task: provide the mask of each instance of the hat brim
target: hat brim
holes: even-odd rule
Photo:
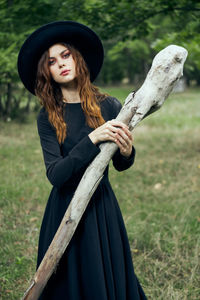
[[[90,79],[92,83],[95,80],[101,68],[103,63],[104,53],[102,44],[99,38],[96,33],[86,26],[82,24],[76,22],[70,21],[59,21],[44,25],[35,31],[27,38],[22,46],[18,56],[18,72],[21,79],[25,87],[33,94],[35,94],[35,86],[38,62],[44,52],[50,47],[54,44],[63,42],[68,43],[72,45],[79,50],[83,57],[88,67],[90,74]]]

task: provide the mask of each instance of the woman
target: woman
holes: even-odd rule
[[[56,232],[81,178],[88,165],[100,151],[98,144],[105,141],[112,141],[118,145],[118,149],[113,158],[113,165],[119,172],[128,168],[134,163],[135,152],[132,142],[132,136],[126,125],[114,119],[122,108],[118,100],[103,94],[91,83],[97,77],[103,62],[103,47],[97,35],[89,28],[81,24],[70,21],[62,21],[48,24],[43,26],[34,32],[25,42],[20,51],[18,59],[18,70],[22,81],[27,89],[38,96],[43,107],[40,111],[37,121],[39,134],[48,178],[53,186],[46,208],[40,232],[37,267],[40,264]],[[69,245],[60,261],[55,273],[51,277],[40,298],[40,299],[79,300],[104,300],[147,299],[134,273],[130,249],[126,231],[120,209],[108,179],[108,166],[103,176],[104,177],[93,196],[83,216]]]

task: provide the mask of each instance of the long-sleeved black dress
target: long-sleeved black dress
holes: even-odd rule
[[[131,300],[146,299],[146,298],[134,272],[129,243],[125,227],[119,206],[108,179],[108,167],[106,168],[103,179],[94,194],[63,256],[60,261],[55,273],[51,277],[40,299],[51,300]],[[40,233],[37,265],[38,267],[56,232],[78,184],[84,172],[88,165],[100,151],[99,147],[92,143],[88,135],[92,130],[86,123],[84,114],[80,103],[70,103],[65,105],[65,120],[67,124],[67,137],[64,143],[60,146],[57,140],[55,130],[49,122],[47,112],[42,108],[37,118],[38,129],[46,167],[47,176],[53,187],[49,197],[44,215]],[[101,104],[102,117],[107,121],[116,117],[121,107],[120,102],[116,99],[108,96]],[[116,169],[120,171],[127,169],[133,164],[135,155],[135,150],[133,146],[132,155],[128,160],[120,154],[119,149],[115,154],[113,158],[113,164]]]

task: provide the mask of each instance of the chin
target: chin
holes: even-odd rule
[[[64,80],[60,81],[60,80],[56,82],[62,86],[69,86],[67,85],[75,84],[75,82],[76,82],[74,78],[70,79],[69,77],[67,80]]]

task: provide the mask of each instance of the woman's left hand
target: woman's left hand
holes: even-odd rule
[[[120,153],[127,158],[131,155],[132,151],[133,138],[131,132],[126,128],[122,128],[124,129],[119,130],[117,134],[116,132],[115,138],[115,142],[118,146],[120,150]]]

